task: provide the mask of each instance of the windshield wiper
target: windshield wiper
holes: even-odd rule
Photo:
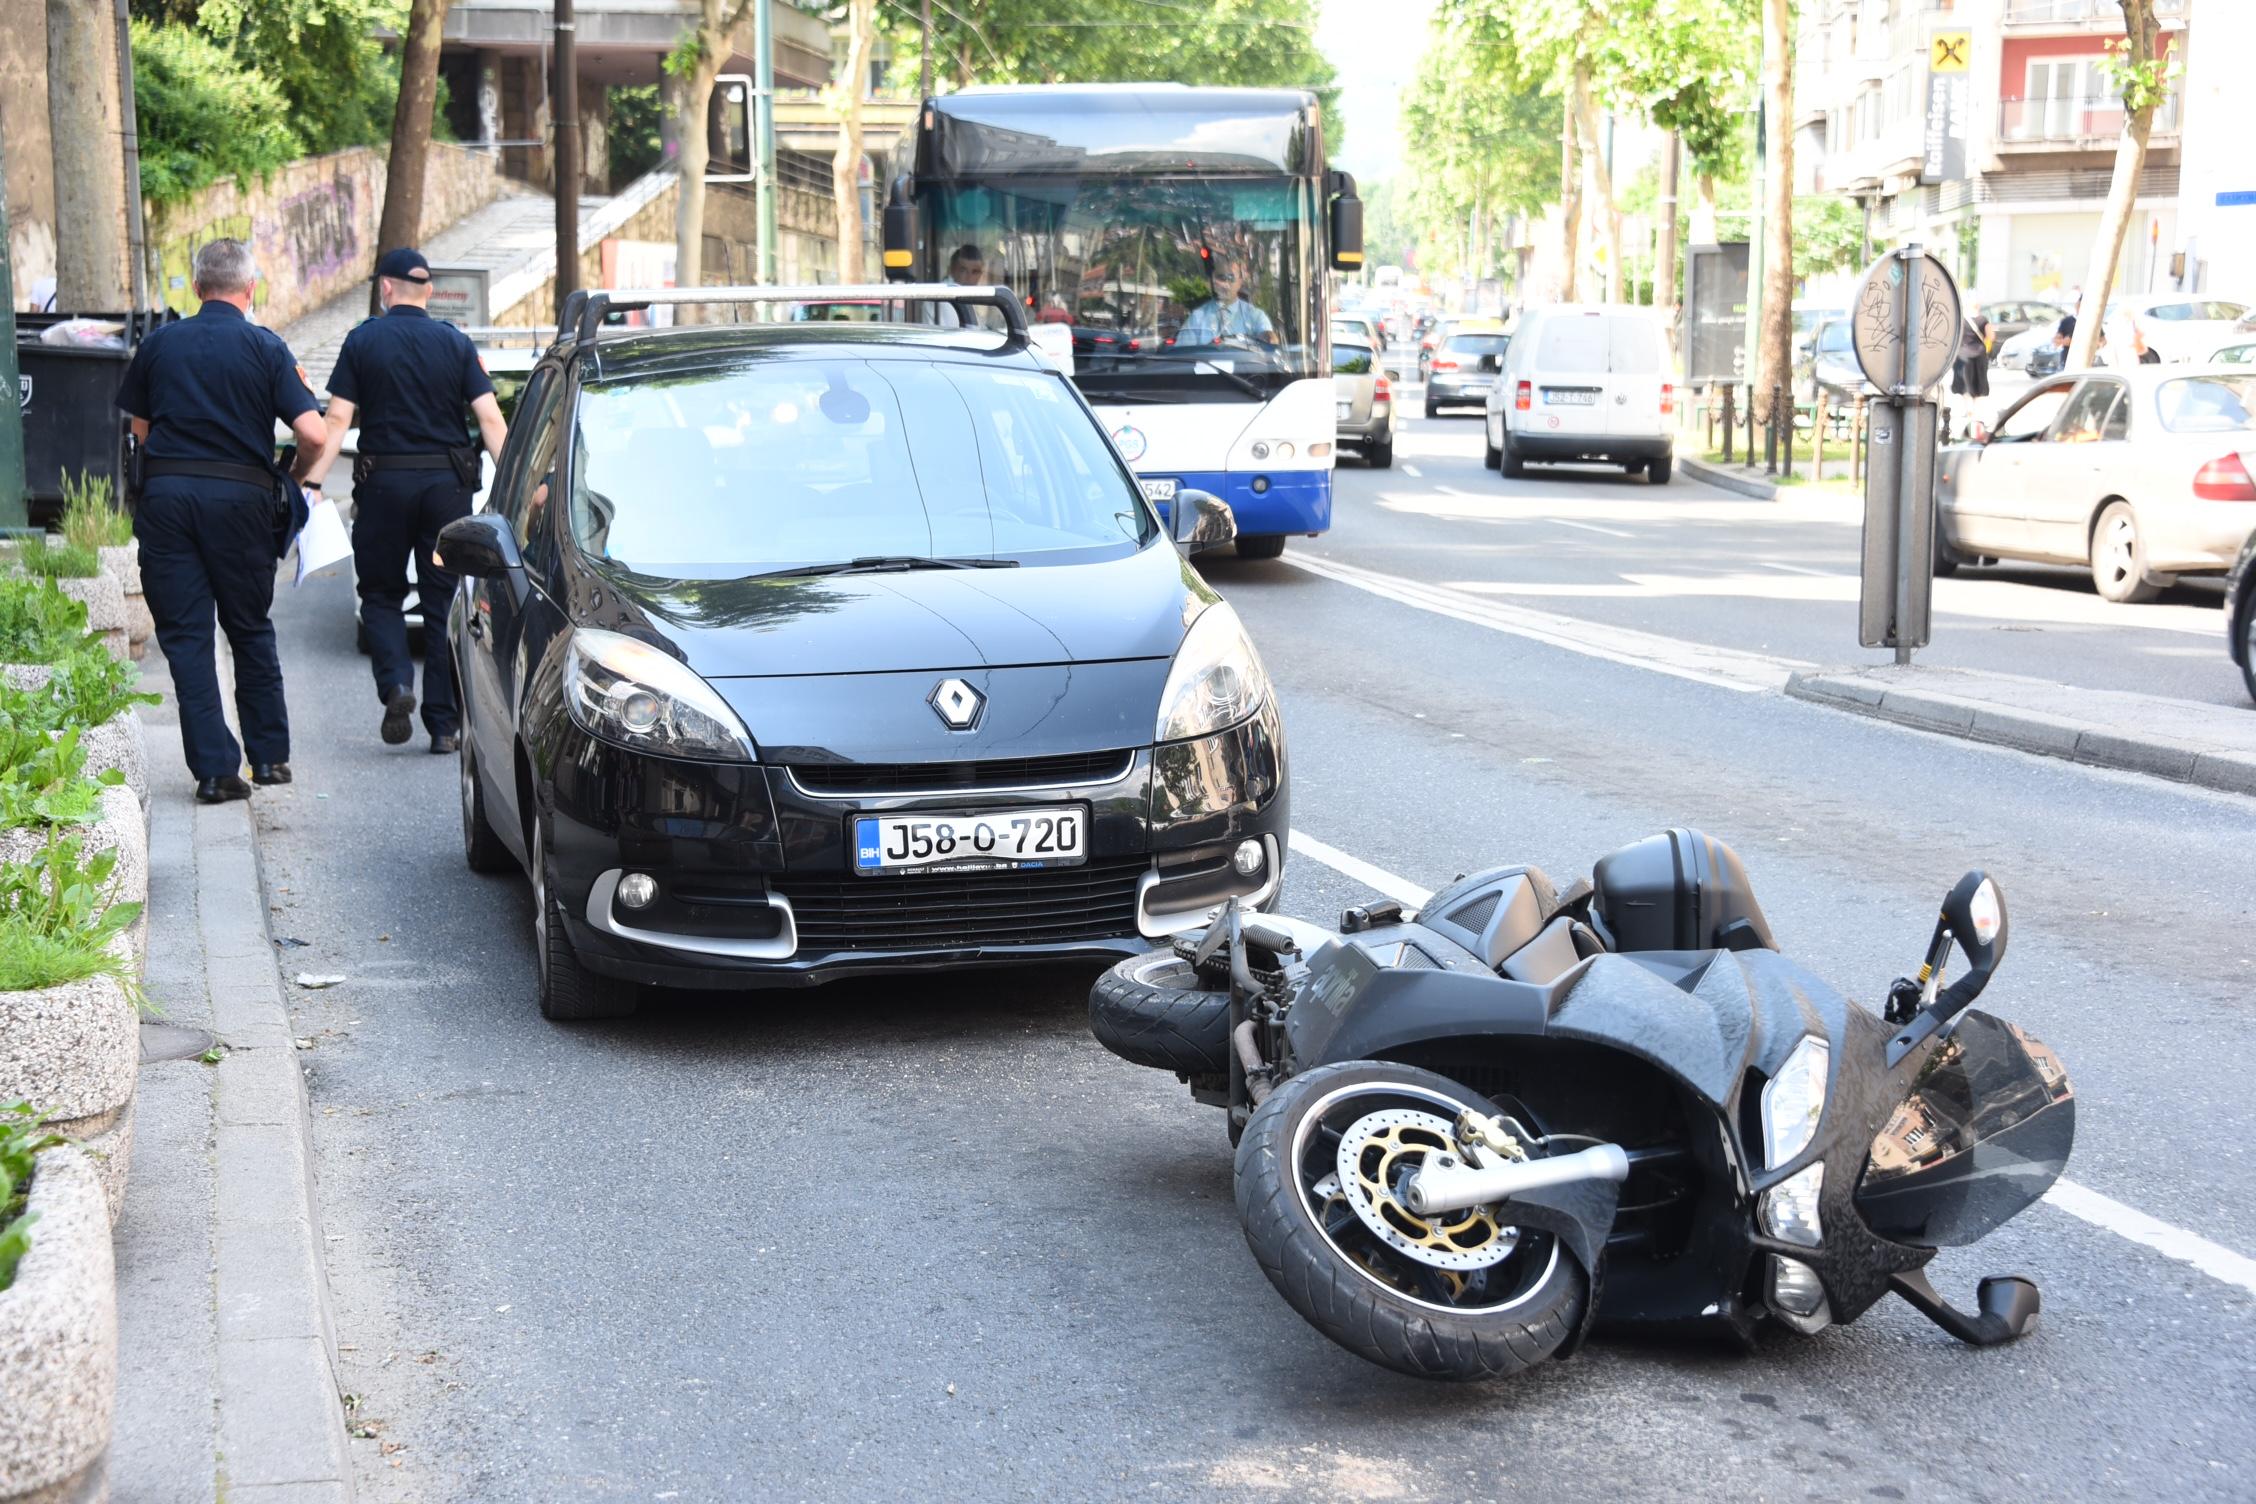
[[[990,569],[1019,567],[1017,559],[999,558],[892,555],[888,556],[864,556],[845,561],[814,564],[760,573],[749,578],[779,578],[825,576],[854,573],[895,572],[924,569]]]

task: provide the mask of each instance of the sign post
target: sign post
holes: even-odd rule
[[[1859,641],[1865,647],[1893,647],[1898,664],[1909,664],[1914,649],[1928,644],[1931,633],[1937,409],[1928,394],[1949,369],[1957,350],[1962,315],[1958,291],[1945,266],[1915,243],[1881,257],[1864,275],[1851,318],[1852,344],[1865,378],[1885,393],[1872,407],[1860,591]]]

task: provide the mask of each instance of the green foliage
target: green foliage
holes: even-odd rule
[[[55,664],[85,650],[101,651],[99,637],[89,633],[85,605],[63,594],[53,580],[0,576],[0,664]]]
[[[2097,66],[2108,87],[2121,98],[2127,111],[2134,113],[2161,107],[2183,75],[2183,64],[2172,55],[2164,54],[2140,60],[2136,55],[2138,49],[2129,37],[2108,42]]]
[[[86,779],[78,726],[53,735],[28,716],[24,720],[0,719],[0,828],[84,824],[99,815],[101,787],[122,783],[124,774],[112,768],[97,779]]]
[[[49,579],[84,579],[97,577],[100,572],[99,558],[93,549],[67,541],[57,541],[49,534],[20,540],[15,549],[15,562],[28,575]]]
[[[100,726],[134,706],[160,704],[160,696],[136,689],[140,672],[131,662],[120,659],[97,643],[85,650],[71,653],[53,665],[47,684],[36,691],[24,692],[0,685],[0,724],[19,721],[38,724],[44,731],[57,732],[72,728]]]
[[[304,154],[304,143],[291,124],[285,99],[276,84],[196,28],[176,23],[158,24],[136,18],[132,25],[135,100],[140,137],[142,183],[146,198],[159,205],[180,202],[215,180],[260,177]]]
[[[86,472],[75,480],[66,472],[62,478],[64,502],[61,531],[66,541],[90,550],[108,546],[123,546],[132,539],[132,519],[112,504],[112,487],[109,477]]]
[[[641,86],[614,86],[609,92],[610,119],[607,140],[609,182],[617,188],[656,168],[662,159],[660,124],[663,106],[657,85]]]
[[[115,851],[85,857],[80,837],[73,835],[54,839],[31,861],[0,864],[0,992],[37,990],[100,975],[114,976],[128,983],[129,993],[139,996],[126,964],[109,946],[110,941],[134,922],[142,910],[139,903],[109,903],[103,891],[116,865]]]
[[[1861,208],[1853,201],[1833,194],[1798,197],[1793,201],[1794,274],[1798,281],[1829,273],[1858,269],[1863,245],[1863,220]]]
[[[44,1117],[33,1113],[27,1101],[0,1104],[0,1292],[7,1289],[30,1245],[30,1228],[37,1218],[26,1210],[29,1186],[36,1156],[44,1150],[62,1145],[66,1141],[44,1129]]]

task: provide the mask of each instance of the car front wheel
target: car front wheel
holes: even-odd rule
[[[531,822],[530,865],[535,906],[535,941],[539,1010],[551,1021],[573,1021],[629,1016],[637,1010],[640,988],[588,970],[577,955],[565,927],[564,908],[550,881],[542,824],[536,812]]]

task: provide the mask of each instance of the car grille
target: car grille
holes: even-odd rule
[[[1139,859],[1053,869],[829,879],[777,876],[770,887],[791,901],[801,951],[913,949],[1068,943],[1137,934],[1136,893],[1149,862]]]
[[[1125,776],[1134,758],[1133,751],[1109,750],[1039,758],[982,760],[942,763],[826,764],[793,766],[789,772],[802,789],[812,793],[842,795],[882,795],[900,793],[998,790],[1039,785],[1109,783]]]

